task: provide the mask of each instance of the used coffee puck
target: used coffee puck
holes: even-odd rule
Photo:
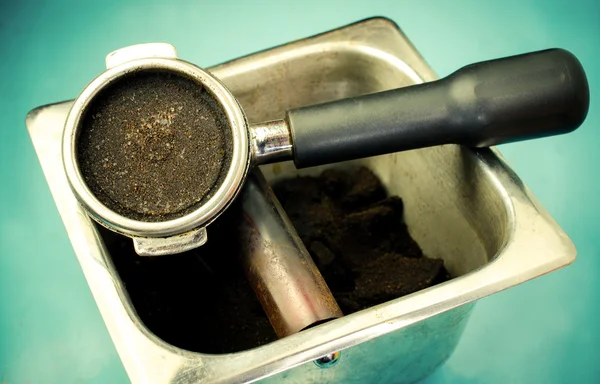
[[[232,133],[225,113],[215,98],[200,84],[183,76],[165,71],[146,70],[124,76],[100,91],[89,105],[82,118],[77,144],[77,161],[83,177],[89,189],[105,206],[122,215],[135,220],[152,222],[168,220],[184,216],[193,211],[212,196],[221,184],[231,164],[232,150]]]

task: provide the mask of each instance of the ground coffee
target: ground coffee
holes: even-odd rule
[[[182,216],[192,211],[209,198],[219,186],[230,165],[232,148],[232,136],[228,121],[222,109],[212,95],[195,82],[179,75],[156,71],[144,71],[126,76],[103,90],[83,116],[77,148],[79,167],[89,188],[100,201],[111,209],[127,217],[143,221],[161,221]]]

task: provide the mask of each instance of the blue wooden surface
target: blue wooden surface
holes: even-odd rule
[[[106,1],[1,2],[0,11],[0,213],[0,383],[127,383],[127,378],[81,272],[52,199],[24,125],[25,113],[39,105],[73,98],[102,69],[105,53],[132,43],[163,41],[174,43],[183,58],[207,66],[262,49],[325,31],[368,17],[382,15],[397,22],[436,71],[443,76],[470,62],[551,47],[563,47],[577,54],[588,72],[593,101],[586,125],[571,135],[499,147],[504,155],[579,248],[576,264],[479,302],[456,352],[444,366],[428,379],[427,383],[600,383],[600,229],[599,225],[600,107],[595,96],[600,87],[600,1],[535,0],[473,1],[314,0],[292,1]]]

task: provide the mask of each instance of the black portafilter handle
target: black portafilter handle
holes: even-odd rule
[[[459,144],[472,147],[482,147],[567,133],[579,127],[586,118],[589,106],[589,88],[585,73],[578,59],[568,51],[560,49],[550,49],[510,57],[482,62],[467,66],[440,80],[392,90],[296,109],[288,111],[287,118],[293,144],[294,163],[300,168],[413,149],[445,144]]]

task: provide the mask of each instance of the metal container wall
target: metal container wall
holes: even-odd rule
[[[248,382],[266,378],[271,382],[350,382],[410,383],[424,377],[451,354],[459,339],[474,301],[565,266],[575,259],[575,249],[571,242],[494,149],[472,150],[452,145],[381,156],[350,163],[365,163],[378,174],[390,192],[404,198],[406,220],[413,236],[428,256],[444,258],[447,268],[456,277],[445,283],[318,326],[254,349],[225,355],[211,355],[186,351],[165,343],[150,332],[137,316],[97,229],[78,205],[68,186],[61,163],[60,146],[63,125],[71,103],[66,102],[38,108],[28,115],[27,125],[47,180],[88,283],[129,376],[134,383]],[[432,80],[437,78],[395,24],[385,19],[371,19],[353,25],[229,62],[210,69],[237,95],[251,123],[281,117],[285,109]],[[290,163],[261,167],[270,181],[297,173]],[[342,354],[338,364],[326,369],[317,367],[312,360],[341,349]],[[323,167],[304,170],[298,174],[318,173]]]

